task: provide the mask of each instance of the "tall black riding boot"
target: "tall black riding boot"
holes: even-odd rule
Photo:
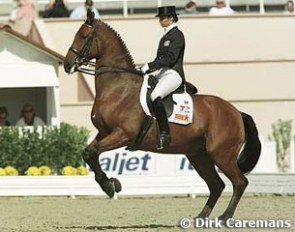
[[[153,102],[153,106],[155,115],[158,123],[158,127],[160,132],[160,143],[157,149],[160,150],[162,150],[165,146],[169,145],[169,144],[171,140],[169,126],[167,117],[166,112],[164,107],[163,102],[161,97],[157,97]]]

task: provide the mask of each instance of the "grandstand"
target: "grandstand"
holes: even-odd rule
[[[188,0],[94,0],[94,6],[99,9],[102,15],[108,15],[113,14],[126,16],[136,14],[155,13],[157,7],[164,5],[175,5],[179,9],[183,8],[187,1]],[[240,12],[261,12],[259,13],[268,12],[280,12],[284,11],[287,0],[227,0],[227,2],[235,11]],[[7,17],[11,11],[14,7],[16,1],[10,0],[0,0],[0,17]],[[210,7],[215,4],[215,0],[197,0],[198,11],[201,13],[207,13]],[[68,0],[68,6],[70,10],[72,10],[79,5],[83,4],[84,0]],[[38,7],[40,12],[44,11],[49,1],[50,0],[36,0],[38,3]]]

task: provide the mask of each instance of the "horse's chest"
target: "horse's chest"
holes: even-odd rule
[[[92,111],[91,116],[91,120],[94,126],[100,131],[102,130],[107,131],[110,129],[110,125],[109,121],[111,118],[109,113],[108,112],[110,108],[111,107],[107,107],[103,105],[105,104],[95,104]]]

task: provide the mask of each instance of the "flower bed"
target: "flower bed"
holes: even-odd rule
[[[60,127],[49,127],[35,128],[0,127],[0,168],[0,175],[37,175],[40,171],[40,175],[61,174],[67,175],[68,173],[75,174],[75,170],[70,168],[65,168],[68,166],[76,167],[85,166],[81,156],[82,151],[86,147],[89,133],[85,128],[80,128],[65,123],[61,123]]]
[[[33,166],[29,167],[24,173],[26,176],[46,176],[57,175],[57,173],[53,173],[50,167],[46,166],[36,167],[37,166]],[[89,170],[84,166],[80,166],[76,168],[75,168],[71,166],[67,166],[63,168],[61,172],[61,175],[70,176],[83,175],[81,176],[89,175]],[[17,176],[20,174],[19,173],[16,168],[15,168],[11,166],[8,166],[4,168],[0,168],[0,176]]]

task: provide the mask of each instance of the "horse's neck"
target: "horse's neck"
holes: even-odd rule
[[[109,67],[113,67],[126,68],[134,69],[135,67],[133,60],[125,44],[119,35],[119,34],[114,31],[111,27],[106,24],[102,22],[99,22],[99,30],[98,30],[101,36],[99,37],[101,38],[99,42],[100,46],[101,54],[100,58],[97,62],[97,67],[105,66]]]
[[[139,95],[143,79],[133,74],[122,72],[123,73],[110,72],[102,74],[96,76],[95,81],[96,97],[104,101],[108,99],[114,101],[118,100],[129,99],[133,101],[136,99],[139,99]]]
[[[103,67],[110,67],[121,68],[134,69],[135,67],[133,60],[126,46],[119,35],[109,26],[103,22],[99,21],[98,28],[99,37],[100,57],[96,63],[96,69]],[[125,72],[107,72],[98,75],[95,80],[96,92],[97,96],[104,96],[113,92],[115,95],[128,96],[132,96],[139,95],[139,90],[141,86],[143,79],[139,76],[131,73]]]

